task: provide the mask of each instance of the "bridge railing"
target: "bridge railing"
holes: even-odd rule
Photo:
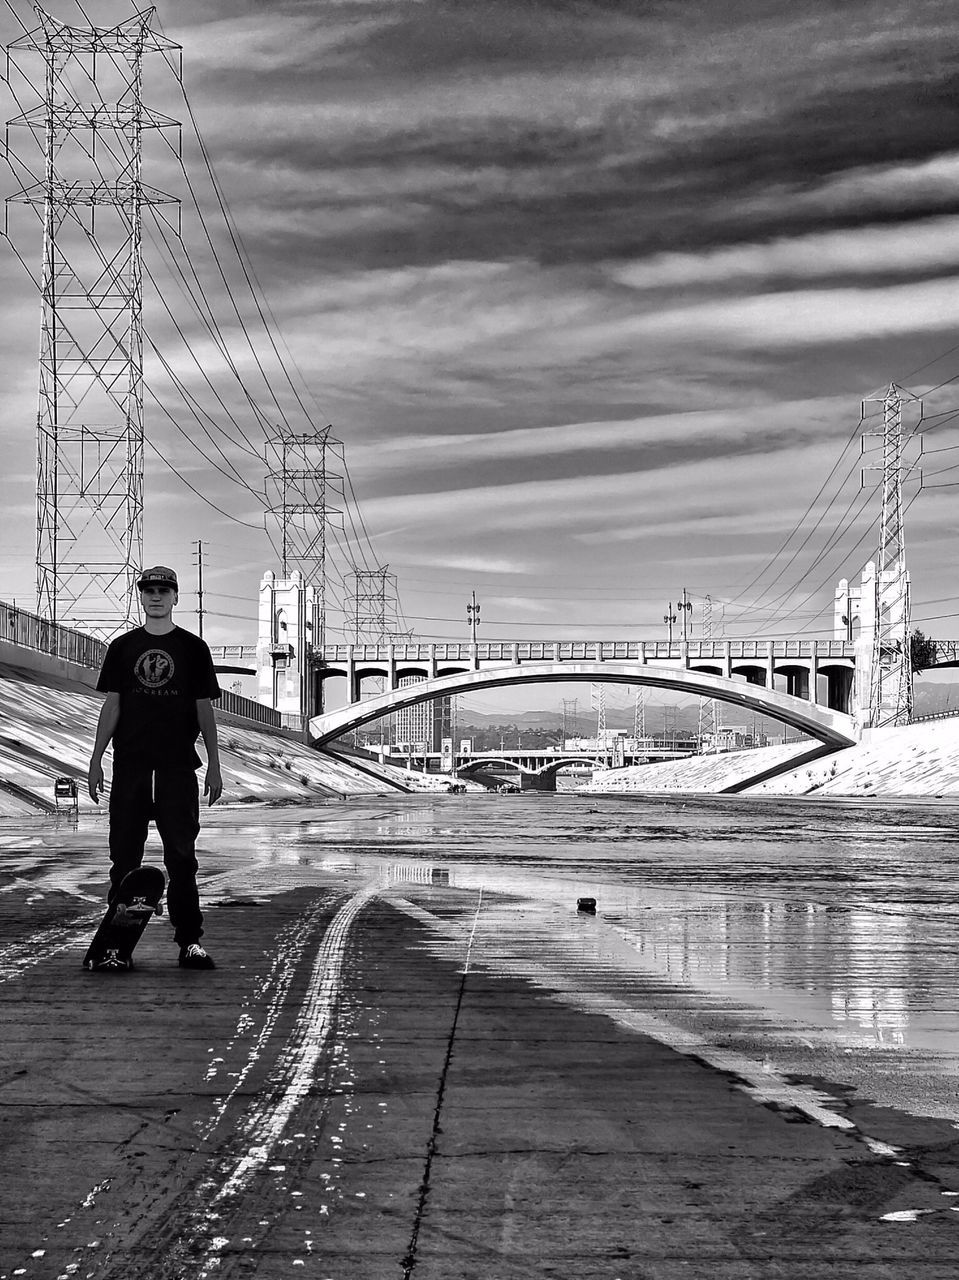
[[[100,669],[108,645],[97,637],[51,622],[12,604],[0,601],[0,640],[93,670]],[[303,732],[303,716],[279,712],[243,696],[224,690],[218,703],[220,710],[252,722],[274,728]]]
[[[0,639],[10,643],[93,669],[99,668],[106,653],[106,644],[97,637],[51,622],[14,604],[0,602]]]
[[[765,660],[771,651],[776,658],[810,659],[815,654],[822,658],[853,657],[855,647],[846,640],[709,639],[682,641],[655,640],[637,641],[521,641],[451,642],[378,644],[340,644],[323,646],[317,653],[327,663],[361,663],[386,661],[391,657],[398,662],[469,662],[474,658],[482,662],[521,663],[525,662],[660,661],[704,660],[725,658]]]

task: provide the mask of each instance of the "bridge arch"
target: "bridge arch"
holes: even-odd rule
[[[479,690],[548,682],[593,682],[641,685],[711,698],[762,714],[799,730],[836,749],[853,745],[859,740],[858,728],[850,716],[762,686],[739,682],[707,672],[684,668],[623,662],[590,661],[579,663],[546,661],[485,668],[441,676],[391,690],[360,703],[352,703],[333,712],[310,718],[310,735],[314,745],[321,745],[381,716],[431,699]]]

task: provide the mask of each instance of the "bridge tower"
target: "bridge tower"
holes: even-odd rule
[[[912,673],[910,647],[910,582],[906,564],[902,498],[903,464],[902,422],[905,403],[917,406],[915,432],[922,420],[922,401],[891,382],[884,396],[874,401],[882,404],[883,422],[882,432],[865,433],[881,437],[882,498],[878,560],[875,574],[874,603],[867,611],[872,614],[872,648],[869,667],[869,705],[864,721],[867,728],[906,723],[910,719],[913,702]],[[867,603],[861,599],[861,623],[866,621]]]
[[[319,604],[315,588],[306,582],[300,570],[294,569],[289,575],[279,578],[270,570],[264,574],[259,590],[257,657],[257,701],[286,714],[309,716],[322,712],[319,682],[313,687],[310,657],[319,622]]]
[[[142,94],[144,53],[177,54],[181,47],[152,30],[153,7],[109,28],[67,25],[38,8],[40,27],[9,45],[9,62],[42,104],[28,107],[9,123],[30,132],[42,151],[42,165],[20,159],[7,146],[7,157],[22,189],[7,200],[33,207],[43,225],[36,540],[37,612],[52,623],[67,622],[110,636],[138,619],[136,580],[142,565],[144,462],[142,293],[141,241],[144,208],[179,202],[142,182],[143,131],[180,128],[177,122],[145,107]],[[42,56],[45,66],[43,90],[17,65],[20,54]]]

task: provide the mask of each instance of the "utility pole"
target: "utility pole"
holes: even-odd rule
[[[475,646],[477,642],[477,628],[480,622],[481,605],[477,603],[475,590],[471,592],[471,602],[466,605],[467,618],[470,626],[471,638],[471,644]]]
[[[677,620],[677,616],[673,611],[673,603],[670,601],[668,605],[668,610],[663,619],[668,628],[668,642],[671,646],[673,637],[673,626]]]
[[[143,207],[179,204],[178,200],[142,182],[142,137],[145,129],[179,129],[179,123],[146,107],[143,101],[143,54],[156,53],[178,59],[181,47],[150,29],[155,9],[145,9],[113,27],[66,25],[37,7],[40,26],[8,46],[8,83],[14,71],[38,105],[29,106],[8,123],[30,131],[43,153],[43,168],[7,149],[7,157],[21,189],[7,201],[34,207],[43,224],[39,379],[36,568],[38,614],[53,624],[66,621],[109,636],[137,621],[136,579],[142,566],[144,463],[142,294]],[[42,57],[46,68],[42,80],[20,66],[21,55]]]
[[[881,435],[882,502],[876,583],[874,640],[870,675],[869,724],[874,727],[907,723],[911,716],[913,701],[912,671],[910,647],[910,581],[906,567],[902,499],[903,448],[902,435],[903,406],[907,402],[917,407],[916,432],[922,420],[922,401],[891,382],[883,398],[875,398],[883,407],[883,430],[865,435]]]
[[[202,540],[196,539],[196,559],[198,574],[197,600],[198,632],[201,639],[204,635],[203,620],[204,616],[203,567],[203,545]]]

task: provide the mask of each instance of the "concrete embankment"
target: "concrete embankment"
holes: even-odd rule
[[[694,792],[719,793],[737,790],[746,795],[802,795],[811,793],[847,797],[959,797],[959,716],[952,718],[872,731],[857,745],[810,761],[805,758],[813,744],[804,742],[608,771],[595,777],[587,789],[599,793]],[[785,771],[763,781],[757,781],[776,767]]]
[[[72,777],[78,780],[80,810],[94,809],[84,787],[102,697],[78,681],[0,664],[0,817],[17,817],[55,810],[54,784],[56,777]],[[348,762],[313,750],[295,737],[252,727],[237,718],[217,714],[225,803],[285,802],[314,803],[323,798],[391,792],[397,788],[389,782],[353,768]],[[104,762],[109,784],[110,752]]]

